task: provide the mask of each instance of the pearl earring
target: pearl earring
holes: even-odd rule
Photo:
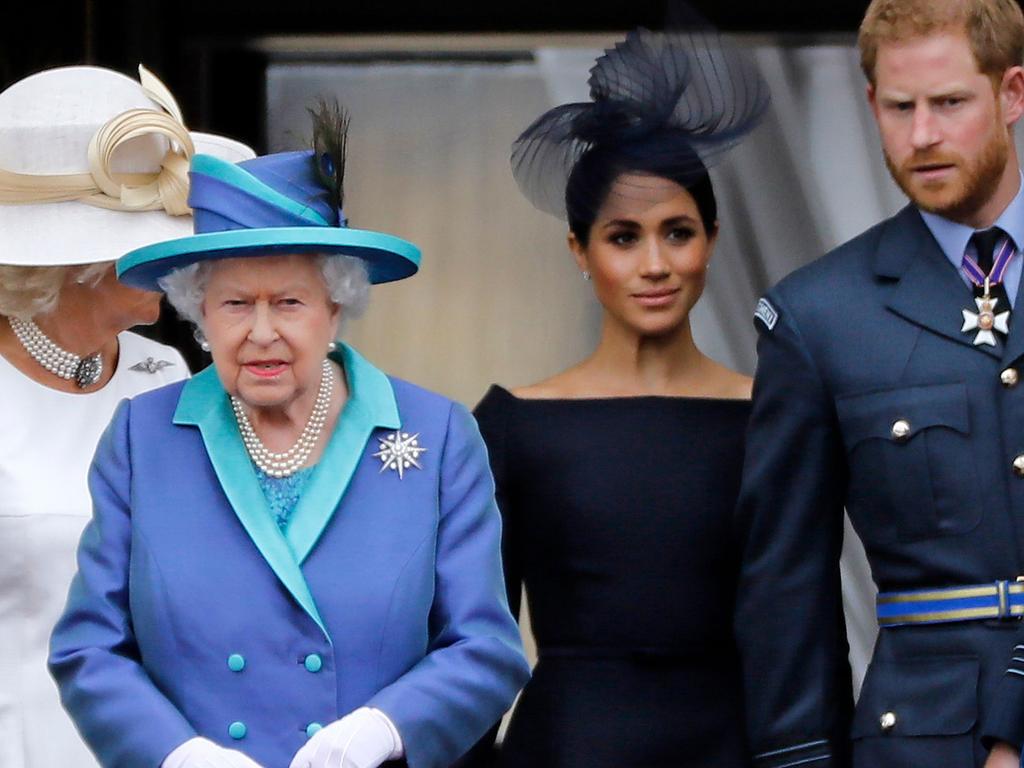
[[[337,343],[334,341],[330,341],[327,346],[327,350],[329,354],[335,352],[337,349]]]
[[[582,276],[585,281],[590,281],[592,277],[591,273],[585,270],[582,272]]]
[[[204,341],[201,341],[199,347],[200,345],[201,350],[205,352],[209,352],[210,350],[210,345],[207,340],[202,340]]]

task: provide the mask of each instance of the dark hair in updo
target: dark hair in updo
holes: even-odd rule
[[[566,184],[565,199],[569,228],[581,245],[588,246],[591,229],[599,211],[606,200],[613,183],[622,175],[630,173],[645,174],[673,181],[688,191],[694,198],[706,233],[712,234],[717,220],[717,204],[711,180],[706,168],[697,155],[690,149],[685,160],[681,161],[678,137],[672,136],[613,146],[596,145],[586,150],[575,164]],[[659,147],[666,139],[671,141],[672,147]]]

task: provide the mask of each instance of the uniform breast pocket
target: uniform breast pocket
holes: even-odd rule
[[[899,766],[903,768],[943,766],[973,766],[975,762],[972,731],[977,721],[977,695],[979,663],[975,657],[945,657],[899,661],[876,661],[870,666],[857,706],[852,726],[854,768],[879,768],[883,766]]]
[[[837,410],[850,465],[850,509],[852,517],[870,516],[875,527],[882,530],[894,528],[898,538],[905,542],[965,533],[976,527],[981,518],[981,507],[973,498],[978,480],[976,461],[971,449],[967,389],[965,384],[957,382],[900,388],[841,397],[837,401]]]

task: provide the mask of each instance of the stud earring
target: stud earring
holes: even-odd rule
[[[198,327],[194,329],[193,336],[202,351],[206,352],[210,352],[210,346],[203,332]]]
[[[590,281],[592,277],[591,273],[585,270],[582,272],[582,276],[585,281]]]
[[[330,341],[327,346],[328,353],[334,353],[337,349],[337,343],[334,341]]]

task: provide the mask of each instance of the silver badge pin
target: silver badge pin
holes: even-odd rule
[[[147,357],[146,359],[131,366],[130,370],[154,374],[166,367],[174,366],[173,362],[166,360],[157,360],[152,357]]]

